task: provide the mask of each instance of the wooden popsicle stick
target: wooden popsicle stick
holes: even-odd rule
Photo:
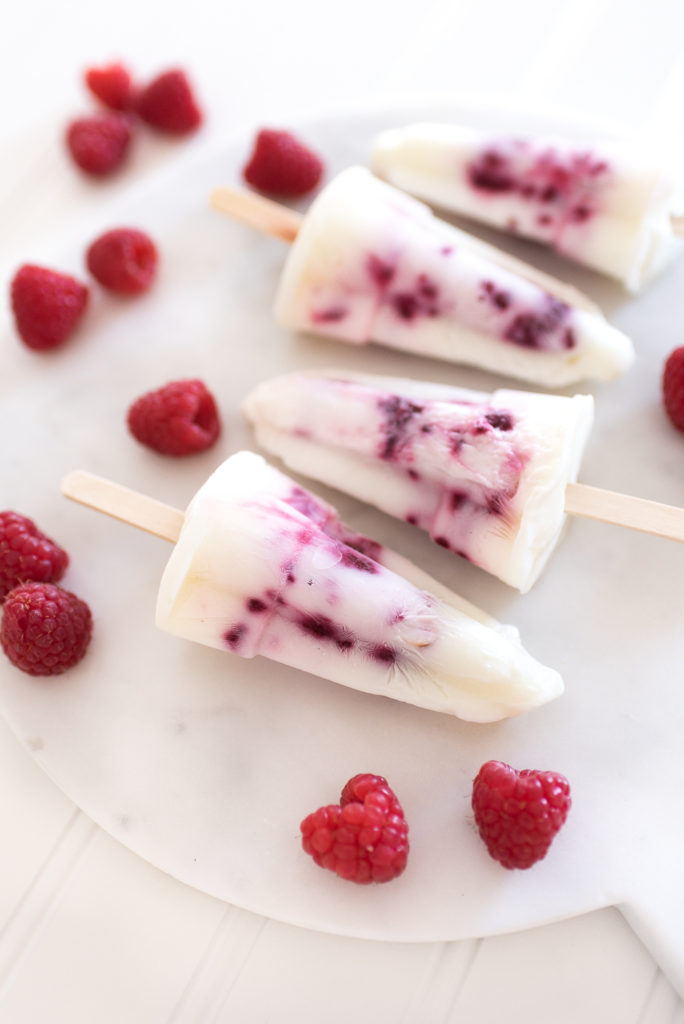
[[[61,483],[62,493],[72,500],[172,542],[177,541],[184,518],[183,512],[147,496],[85,471],[72,471]],[[684,542],[684,509],[576,483],[569,483],[566,488],[565,507],[566,514],[597,520],[678,541]]]
[[[62,481],[61,490],[64,495],[72,500],[169,541],[173,543],[177,541],[184,519],[184,512],[111,481],[88,472],[79,470],[69,473]]]
[[[304,218],[301,214],[249,190],[228,186],[215,189],[210,196],[210,204],[213,208],[262,232],[292,243],[296,237]],[[568,304],[592,313],[600,313],[600,308],[584,293],[488,243],[454,227],[454,231],[462,238],[464,245],[482,255],[504,269],[521,277]]]
[[[571,483],[566,486],[565,501],[565,512],[571,515],[602,521],[677,541],[684,542],[684,509],[677,507],[577,483]]]
[[[678,214],[680,215],[671,214],[670,220],[673,234],[678,237],[684,237],[684,214]]]
[[[279,238],[288,243],[292,243],[296,237],[303,219],[302,215],[256,193],[243,189],[228,187],[219,187],[210,194],[210,205],[220,212],[249,225],[259,231]]]

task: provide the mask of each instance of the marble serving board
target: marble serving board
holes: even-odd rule
[[[50,777],[96,822],[136,853],[192,887],[273,918],[340,935],[407,941],[456,939],[517,930],[612,904],[619,905],[684,992],[684,886],[679,865],[684,848],[682,800],[684,702],[681,696],[683,546],[591,522],[573,521],[540,582],[524,597],[430,543],[422,533],[315,484],[351,525],[404,553],[437,578],[520,631],[531,654],[562,671],[567,692],[552,705],[495,725],[474,725],[345,688],[260,659],[245,661],[159,633],[153,621],[157,585],[170,549],[164,542],[67,502],[59,493],[60,478],[73,469],[88,469],[182,508],[214,467],[232,452],[255,445],[239,409],[242,396],[261,379],[294,369],[331,366],[491,389],[511,381],[382,349],[293,336],[275,326],[270,310],[286,246],[224,219],[207,205],[214,186],[237,181],[251,140],[243,138],[224,146],[173,155],[149,180],[93,204],[69,232],[17,257],[83,274],[83,249],[103,229],[126,223],[149,230],[162,251],[160,279],[149,295],[124,302],[93,288],[91,307],[76,338],[60,351],[37,355],[17,343],[8,315],[2,333],[0,504],[28,514],[70,551],[71,564],[63,583],[88,601],[96,618],[93,642],[84,662],[60,678],[32,679],[3,662],[0,668],[0,707],[13,729]],[[476,232],[584,289],[636,343],[636,367],[621,380],[593,388],[598,412],[581,474],[583,482],[684,505],[684,440],[663,417],[659,394],[663,359],[680,340],[684,261],[674,265],[639,298],[532,245]],[[405,806],[413,846],[406,873],[391,886],[354,887],[315,867],[299,848],[299,820],[313,808],[336,800],[346,779],[361,770],[385,774]],[[469,802],[472,778],[487,758],[565,772],[572,784],[574,809],[547,859],[526,872],[507,872],[488,857],[473,825]],[[126,409],[139,393],[181,377],[201,377],[216,395],[223,421],[222,437],[212,450],[187,460],[165,459],[136,444],[125,429]],[[301,125],[297,131],[325,156],[329,175],[366,157],[375,132],[424,117],[466,117],[455,108],[358,114]],[[557,116],[512,114],[521,127],[559,128]],[[466,114],[494,127],[501,114],[482,106]]]

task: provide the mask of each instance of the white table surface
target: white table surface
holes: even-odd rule
[[[618,911],[612,908],[524,933],[480,940],[429,944],[372,943],[307,932],[268,920],[193,891],[146,864],[99,829],[54,786],[0,720],[0,811],[4,825],[0,853],[0,1024],[165,1024],[286,1021],[512,1022],[567,1024],[581,1020],[606,1024],[683,1024],[684,1005]],[[0,273],[5,283],[18,263],[39,258],[41,240],[67,229],[72,215],[84,216],[98,196],[69,165],[60,148],[63,123],[90,105],[79,81],[82,67],[120,56],[143,76],[177,63],[190,71],[209,117],[201,135],[187,145],[198,147],[266,125],[287,126],[311,115],[466,93],[498,95],[557,104],[643,129],[684,129],[684,7],[679,0],[517,0],[426,0],[412,6],[365,0],[328,5],[310,0],[248,4],[200,0],[192,5],[124,0],[113,5],[35,0],[7,13],[0,50],[0,93],[3,97],[3,159],[0,165]],[[145,142],[131,170],[108,189],[126,189],[172,158],[167,146]],[[13,506],[0,477],[0,508]]]

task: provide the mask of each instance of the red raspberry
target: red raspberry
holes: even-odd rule
[[[383,777],[370,774],[359,774],[349,780],[342,791],[340,804],[325,806],[310,814],[301,822],[302,846],[318,865],[335,872],[342,878],[361,884],[391,881],[404,871],[409,853],[408,828],[401,805]]]
[[[126,67],[120,63],[115,63],[99,68],[89,68],[85,73],[85,82],[92,94],[110,109],[118,111],[126,111],[132,108],[134,100],[134,92],[130,74]]]
[[[564,823],[571,806],[570,789],[567,779],[561,774],[547,771],[527,770],[518,771],[501,761],[488,761],[481,768],[473,783],[472,806],[477,826],[491,856],[505,867],[525,869],[545,857],[553,839]]]
[[[68,554],[38,529],[32,520],[13,511],[0,511],[0,604],[8,592],[18,584],[25,581],[56,582],[61,578],[69,562]]]
[[[11,284],[11,303],[17,330],[24,343],[32,349],[42,350],[54,348],[62,344],[72,333],[85,310],[88,300],[88,288],[73,277],[39,266],[27,264],[22,266],[13,277]]]
[[[72,593],[50,583],[31,582],[17,586],[6,597],[0,627],[0,644],[11,662],[20,669],[32,675],[54,675],[62,673],[82,659],[90,641],[92,630],[92,617],[88,605]]]
[[[215,400],[201,380],[182,380],[169,383],[159,389],[145,394],[136,400],[129,409],[127,420],[129,429],[135,438],[143,444],[163,454],[182,456],[208,449],[216,440],[220,431],[220,424]]]
[[[684,431],[684,347],[677,347],[669,356],[665,364],[662,380],[663,399],[666,412],[673,425],[679,430]]]
[[[181,69],[172,69],[159,75],[143,89],[137,101],[136,107],[138,115],[150,126],[164,132],[174,134],[187,134],[197,129],[202,122],[202,113],[198,106],[186,74]]]
[[[158,258],[157,249],[149,236],[140,230],[129,228],[118,228],[109,231],[98,237],[88,248],[86,259],[89,271],[103,287],[111,291],[122,294],[136,294],[146,291],[151,285],[155,277]]]
[[[302,195],[313,189],[320,181],[324,168],[323,162],[315,153],[287,131],[263,129],[257,135],[251,156],[243,171],[243,176],[248,183],[260,191],[283,197],[294,197]]]
[[[67,146],[76,164],[84,171],[93,176],[100,177],[109,175],[119,168],[125,158],[131,138],[131,128],[128,118],[119,113],[106,113],[74,120],[68,127],[66,137]]]

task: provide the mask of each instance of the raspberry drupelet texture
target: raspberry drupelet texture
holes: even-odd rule
[[[0,628],[0,643],[9,660],[22,671],[35,676],[44,676],[61,674],[79,662],[85,654],[92,635],[92,616],[88,605],[75,595],[53,584],[32,582],[17,586],[8,594],[4,603]]]
[[[122,112],[130,110],[134,102],[134,91],[131,76],[127,68],[122,63],[116,62],[103,67],[92,67],[87,69],[84,76],[87,87],[94,96],[109,109]]]
[[[215,400],[202,381],[194,379],[171,382],[157,390],[146,393],[134,402],[129,409],[127,420],[129,429],[135,438],[143,444],[163,454],[181,456],[192,454],[209,448],[216,440],[220,431],[220,423]]]
[[[139,116],[151,127],[169,134],[183,135],[194,131],[201,125],[203,117],[186,74],[182,69],[171,69],[154,78],[142,91],[137,99],[136,110]]]
[[[62,577],[69,561],[68,554],[38,529],[32,520],[14,511],[0,511],[0,603],[4,600],[8,592],[21,583],[31,581],[56,583]]]
[[[341,878],[360,884],[391,881],[404,871],[409,853],[408,826],[400,803],[384,778],[373,774],[359,774],[350,779],[343,789],[339,805],[324,806],[306,817],[300,824],[303,850],[312,856],[316,864],[334,872]]]
[[[87,266],[90,272],[103,287],[115,293],[128,295],[139,294],[149,289],[155,278],[158,260],[158,254],[155,244],[147,234],[135,228],[117,228],[106,232],[97,238],[88,248],[86,258]]]
[[[283,197],[295,197],[303,195],[315,188],[323,175],[324,167],[321,158],[289,132],[280,130],[262,129],[257,135],[250,158],[243,170],[243,176],[248,183],[260,191]]]
[[[666,412],[672,424],[680,431],[684,431],[684,345],[672,351],[665,363],[662,380],[662,386],[663,400]]]
[[[116,171],[122,164],[128,151],[132,133],[129,119],[123,114],[112,112],[76,119],[67,127],[66,144],[73,159],[80,169],[93,177],[104,177]]]
[[[88,288],[73,277],[50,269],[30,264],[21,266],[12,279],[10,291],[11,305],[18,334],[26,345],[34,350],[44,350],[58,347],[71,336],[86,308],[88,300]]]
[[[566,820],[571,804],[569,781],[557,772],[530,770],[519,771],[500,761],[488,761],[483,765],[474,781],[472,795],[472,806],[478,830],[491,856],[508,869],[526,869],[545,857],[552,841]]]

